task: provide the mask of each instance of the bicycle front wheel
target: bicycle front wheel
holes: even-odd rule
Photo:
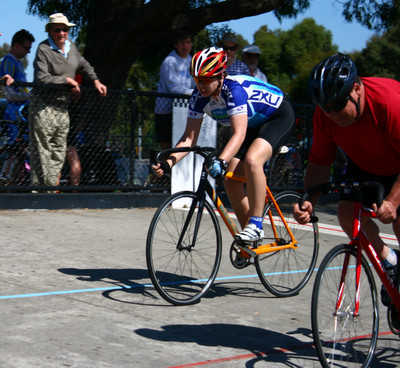
[[[377,342],[379,321],[377,295],[374,279],[370,268],[363,255],[362,260],[358,315],[356,315],[356,261],[357,255],[356,250],[353,246],[341,244],[335,247],[327,254],[322,262],[316,277],[312,297],[312,329],[315,345],[320,362],[325,368],[338,367],[369,367]],[[341,271],[348,259],[348,266],[345,274]]]
[[[154,286],[160,295],[167,301],[175,305],[186,305],[196,303],[209,289],[216,277],[221,260],[222,248],[221,232],[217,218],[210,204],[206,201],[202,214],[198,210],[198,196],[192,192],[180,192],[169,197],[157,210],[150,225],[147,238],[146,251],[147,268]]]
[[[297,192],[285,191],[276,196],[275,200],[290,230],[295,237],[297,248],[292,250],[291,248],[258,255],[255,259],[255,264],[259,278],[267,290],[276,296],[281,297],[288,297],[298,294],[308,281],[311,276],[315,266],[318,255],[319,245],[318,223],[301,225],[293,218],[292,211],[293,207],[298,201],[300,196]],[[276,242],[283,245],[291,243],[290,235],[282,220],[276,207],[271,201],[266,206],[263,213],[265,238],[263,243]]]

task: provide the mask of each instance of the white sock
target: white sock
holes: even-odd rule
[[[393,249],[390,248],[389,253],[387,257],[383,262],[384,265],[386,269],[394,266],[397,265],[398,261],[396,253]]]

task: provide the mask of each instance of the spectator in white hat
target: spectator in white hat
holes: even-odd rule
[[[81,92],[79,84],[74,77],[79,74],[92,83],[102,98],[107,95],[107,87],[101,83],[93,68],[83,57],[74,43],[68,38],[70,27],[76,26],[61,13],[57,13],[50,16],[45,28],[48,33],[48,38],[39,44],[34,62],[34,84],[52,84],[70,87],[61,89],[39,88],[32,88],[30,104],[30,146],[31,168],[31,185],[53,186],[58,185],[60,173],[66,157],[67,137],[70,125],[68,110],[68,105],[72,96],[76,100]]]
[[[246,45],[242,50],[242,60],[248,67],[250,71],[251,76],[252,76],[261,80],[265,82],[268,82],[267,77],[262,73],[258,67],[259,59],[261,52],[261,51],[258,46],[254,45]]]

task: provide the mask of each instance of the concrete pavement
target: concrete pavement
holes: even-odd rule
[[[145,258],[145,246],[147,230],[156,208],[109,210],[0,211],[1,234],[0,303],[0,326],[0,368],[93,367],[132,367],[155,368],[180,367],[320,367],[311,339],[310,304],[314,275],[299,295],[291,298],[279,299],[268,293],[260,283],[253,266],[240,271],[233,268],[229,260],[230,235],[223,231],[224,247],[222,264],[213,288],[200,303],[187,307],[174,307],[165,302],[150,285]],[[380,337],[373,367],[395,367],[400,365],[400,338],[388,333],[385,309],[380,305]],[[325,229],[321,229],[319,265],[324,254],[333,246],[346,240],[339,231],[328,232],[337,224],[334,205],[319,207],[318,216]],[[381,230],[393,238],[391,228],[386,226]]]

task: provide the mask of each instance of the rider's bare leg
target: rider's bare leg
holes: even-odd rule
[[[243,228],[245,227],[249,219],[249,203],[246,191],[244,187],[244,183],[240,181],[224,178],[224,186],[229,199],[230,203],[241,226]],[[243,162],[236,158],[234,158],[228,163],[227,171],[232,172],[239,174],[244,175],[244,171]]]
[[[266,187],[266,180],[264,170],[264,165],[272,156],[273,150],[271,145],[265,140],[261,138],[257,138],[251,145],[245,156],[244,167],[246,178],[246,184],[249,201],[250,212],[250,216],[260,217],[262,216],[265,203]]]

